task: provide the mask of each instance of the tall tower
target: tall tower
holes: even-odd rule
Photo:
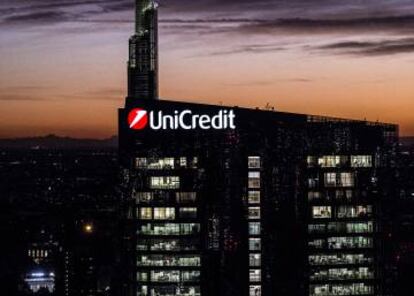
[[[128,79],[128,97],[136,99],[158,100],[158,22],[157,3],[152,0],[136,0],[136,23],[135,34],[130,38],[129,43]]]

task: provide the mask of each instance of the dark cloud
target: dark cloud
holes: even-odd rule
[[[271,52],[282,51],[287,49],[279,44],[253,44],[251,45],[246,45],[238,47],[233,48],[228,50],[218,51],[212,52],[207,54],[207,56],[219,56],[226,55],[243,54],[247,53],[254,54],[266,53]]]
[[[370,56],[393,55],[407,53],[414,53],[414,38],[403,38],[401,39],[386,40],[374,41],[353,41],[339,42],[316,47],[313,48],[320,51],[327,51],[331,53],[362,56]]]

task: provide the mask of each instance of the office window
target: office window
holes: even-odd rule
[[[140,168],[141,169],[147,168],[147,158],[136,158],[135,164],[136,166],[136,168]]]
[[[154,219],[157,220],[174,220],[175,218],[175,208],[154,208]]]
[[[192,203],[196,202],[196,192],[177,192],[176,195],[176,202],[182,204],[188,203]]]
[[[191,207],[192,208],[188,207],[189,208],[181,208],[179,209],[180,213],[180,218],[186,219],[193,218],[197,218],[197,208]]]
[[[152,218],[152,208],[148,207],[144,207],[146,208],[140,208],[138,209],[139,215],[138,214],[139,218],[139,219],[146,220],[151,220]]]
[[[252,267],[257,267],[261,266],[261,254],[249,254],[249,266]]]
[[[316,175],[312,176],[311,175],[308,179],[308,188],[317,188],[319,185],[319,177]]]
[[[261,296],[262,294],[262,289],[260,285],[250,285],[249,288],[249,296]]]
[[[366,206],[339,206],[337,209],[337,218],[367,218],[372,217],[373,212],[373,208],[370,204]]]
[[[261,270],[259,269],[250,269],[249,272],[249,281],[252,282],[260,282],[261,280]]]
[[[354,174],[352,173],[340,173],[340,186],[345,187],[353,187],[354,185]]]
[[[337,175],[336,173],[328,172],[330,173],[325,173],[325,179],[324,177],[325,183],[325,187],[336,187],[337,185]]]
[[[260,191],[249,191],[248,194],[248,203],[251,204],[259,204],[261,200],[260,198],[261,196]]]
[[[261,223],[259,222],[249,222],[248,225],[249,225],[248,227],[249,231],[249,235],[260,235],[261,231]]]
[[[257,156],[252,156],[248,157],[248,168],[251,169],[260,169],[261,167],[261,158]]]
[[[332,254],[330,255],[313,255],[309,256],[309,264],[312,265],[342,265],[363,264],[369,264],[373,262],[373,257],[365,254]]]
[[[248,177],[248,184],[249,188],[254,189],[260,188],[260,172],[249,172]]]
[[[177,270],[165,270],[161,271],[151,271],[151,281],[156,282],[179,282],[180,280],[180,272]]]
[[[180,157],[180,167],[186,168],[187,166],[187,158],[185,157]]]
[[[146,272],[138,272],[137,275],[137,281],[144,282],[148,281],[148,273]]]
[[[351,167],[358,168],[365,168],[372,167],[372,156],[370,155],[353,155],[355,156],[351,156]]]
[[[328,248],[331,249],[345,249],[364,248],[372,248],[373,246],[373,239],[370,237],[366,237],[359,236],[355,237],[332,237],[328,238]]]
[[[315,219],[322,219],[331,218],[332,216],[332,210],[330,206],[314,206],[312,209],[312,217]]]
[[[315,191],[309,191],[308,194],[308,200],[310,201],[317,200],[322,198],[322,196],[321,192]]]
[[[200,271],[183,271],[181,274],[183,283],[184,282],[198,282],[200,279]]]
[[[135,195],[136,202],[139,203],[148,203],[152,201],[154,197],[154,194],[151,192],[137,192]]]
[[[320,166],[324,168],[330,168],[339,166],[341,163],[341,157],[339,156],[323,156],[319,158],[318,161],[319,166]]]
[[[260,207],[249,207],[248,210],[248,218],[251,219],[260,219],[261,215],[261,212]]]
[[[140,169],[163,170],[164,169],[174,169],[174,158],[137,158],[136,161],[136,167]]]
[[[260,251],[261,249],[261,239],[259,238],[249,238],[249,251]]]
[[[309,225],[308,226],[308,232],[311,234],[318,234],[325,233],[326,229],[326,225],[322,224],[311,224]]]
[[[164,176],[162,177],[151,177],[150,180],[150,188],[153,189],[178,189],[180,186],[180,178],[177,176]]]

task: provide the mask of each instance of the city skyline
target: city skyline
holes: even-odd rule
[[[320,1],[316,4],[308,1],[225,1],[160,1],[160,98],[201,103],[262,107],[268,104],[280,111],[319,114],[349,118],[386,121],[400,124],[402,135],[414,135],[414,119],[411,115],[414,91],[410,83],[414,73],[412,53],[414,49],[414,4],[409,1],[365,1],[364,6],[358,1]],[[0,54],[2,58],[0,62],[0,137],[33,136],[53,133],[66,136],[104,138],[116,133],[116,109],[121,106],[126,93],[126,63],[128,56],[126,43],[133,30],[133,1],[59,1],[38,0],[0,3]]]

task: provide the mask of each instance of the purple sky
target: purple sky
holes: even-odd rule
[[[160,0],[160,44],[161,96],[165,98],[206,103],[262,107],[269,103],[279,110],[394,122],[400,124],[403,135],[414,135],[414,83],[414,0],[337,0],[217,1]],[[133,0],[60,0],[0,0],[0,137],[28,136],[52,133],[81,137],[106,137],[116,133],[116,108],[122,106],[126,87],[127,41],[133,30]]]

